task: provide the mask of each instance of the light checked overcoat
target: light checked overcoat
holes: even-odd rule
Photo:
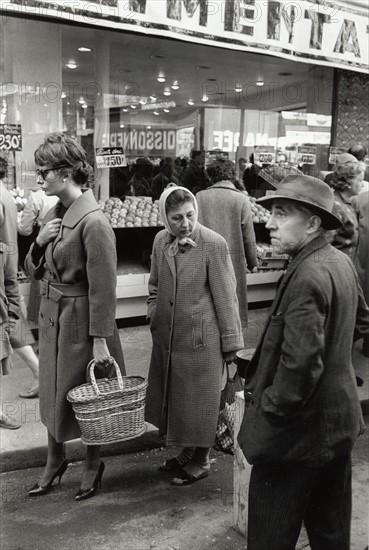
[[[222,353],[239,350],[244,346],[241,323],[239,318],[235,276],[226,241],[215,232],[198,224],[191,236],[198,247],[187,245],[173,257],[169,253],[169,248],[174,238],[166,229],[157,234],[154,242],[149,287],[148,310],[147,316],[150,321],[153,343],[146,403],[146,419],[159,428],[160,434],[166,434],[167,445],[211,447],[214,443],[219,410],[223,367]]]

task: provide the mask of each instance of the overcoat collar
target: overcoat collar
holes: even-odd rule
[[[89,213],[100,209],[99,205],[97,204],[91,189],[82,190],[82,195],[75,200],[70,206],[67,210],[62,220],[62,226],[64,226],[72,229]]]
[[[284,294],[286,288],[293,274],[305,259],[311,256],[311,261],[318,262],[328,261],[331,256],[333,247],[331,247],[327,235],[317,237],[311,241],[304,247],[298,253],[291,262],[282,278],[272,305],[265,323],[262,335],[258,343],[256,350],[248,368],[246,385],[251,389],[253,385],[249,386],[257,369],[265,335],[269,327],[269,323],[272,316],[278,314],[278,309]]]
[[[285,289],[293,274],[305,259],[311,256],[311,261],[316,262],[322,262],[327,261],[329,256],[331,256],[332,252],[329,241],[327,235],[321,235],[312,240],[297,253],[288,266],[279,286],[276,296],[271,309],[271,314],[275,313],[276,309],[277,309],[283,295]]]
[[[239,193],[240,191],[237,190],[234,184],[230,181],[226,180],[223,180],[216,183],[205,189],[205,191],[209,191],[213,189],[229,189],[235,191]]]
[[[82,190],[82,195],[77,198],[70,206],[65,213],[63,217],[58,235],[52,244],[54,250],[61,239],[63,234],[63,228],[66,227],[72,229],[89,213],[100,209],[99,205],[97,204],[91,189]],[[58,208],[62,203],[59,201],[55,207],[56,213]]]
[[[169,255],[169,248],[175,238],[173,234],[172,236],[166,229],[166,237],[164,247],[164,254],[169,265],[173,278],[176,278],[175,260],[174,256]],[[191,233],[190,238],[197,243],[200,235],[200,228],[201,226],[198,222],[193,232]]]

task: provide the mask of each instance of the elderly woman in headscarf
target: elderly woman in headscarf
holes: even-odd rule
[[[354,259],[358,241],[358,223],[356,213],[351,203],[352,199],[360,192],[364,175],[364,168],[363,164],[350,154],[345,154],[340,156],[341,162],[336,165],[330,184],[334,191],[335,200],[334,204],[333,213],[341,219],[343,225],[332,234],[332,245],[344,252],[352,259]]]
[[[146,419],[159,428],[159,433],[166,436],[166,444],[183,447],[180,454],[166,461],[159,469],[174,473],[172,484],[180,486],[187,485],[207,476],[210,469],[209,450],[214,445],[219,409],[224,362],[232,362],[238,350],[244,347],[241,322],[239,317],[235,275],[227,244],[223,237],[197,222],[198,205],[193,194],[184,187],[170,186],[162,193],[159,205],[165,229],[157,234],[153,247],[151,271],[149,280],[148,317],[153,341],[146,405]]]

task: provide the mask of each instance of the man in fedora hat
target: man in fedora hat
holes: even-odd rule
[[[260,341],[246,373],[246,385],[252,393],[252,400],[244,415],[238,440],[248,462],[253,465],[249,488],[248,550],[294,550],[304,521],[312,550],[349,550],[351,513],[351,449],[364,426],[351,357],[353,339],[369,333],[369,310],[363,298],[352,262],[347,256],[330,245],[327,232],[340,226],[340,220],[332,214],[334,199],[329,185],[313,177],[292,175],[283,179],[274,194],[263,197],[257,201],[271,209],[271,217],[267,224],[275,252],[291,255],[291,261],[281,281]]]

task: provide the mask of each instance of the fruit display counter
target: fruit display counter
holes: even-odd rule
[[[164,228],[158,209],[158,202],[146,197],[130,197],[122,201],[117,198],[111,198],[106,201],[99,201],[100,207],[112,226],[116,237],[117,261],[117,298],[116,319],[145,316],[152,246],[156,234]],[[251,205],[254,218],[254,226],[261,268],[257,273],[248,274],[248,297],[249,303],[267,302],[273,300],[277,283],[283,272],[284,259],[274,255],[269,244],[269,232],[264,225],[269,217],[269,212],[255,203],[254,199],[250,197]],[[27,302],[29,293],[29,284],[27,280],[21,280],[21,291]]]
[[[150,268],[150,258],[153,242],[156,234],[163,229],[163,224],[158,211],[158,201],[152,202],[150,198],[129,197],[123,201],[114,198],[104,202],[100,201],[100,206],[111,225],[116,236],[117,256],[117,303],[116,318],[125,318],[142,316],[146,315],[146,301],[148,294],[148,284]],[[266,244],[262,244],[260,248],[260,259],[265,265],[258,273],[248,274],[248,295],[249,303],[273,301],[277,283],[282,273],[283,260],[273,254]],[[257,243],[269,243],[269,232],[265,227],[265,223],[269,218],[269,212],[255,203],[250,196],[254,220],[254,226]]]

